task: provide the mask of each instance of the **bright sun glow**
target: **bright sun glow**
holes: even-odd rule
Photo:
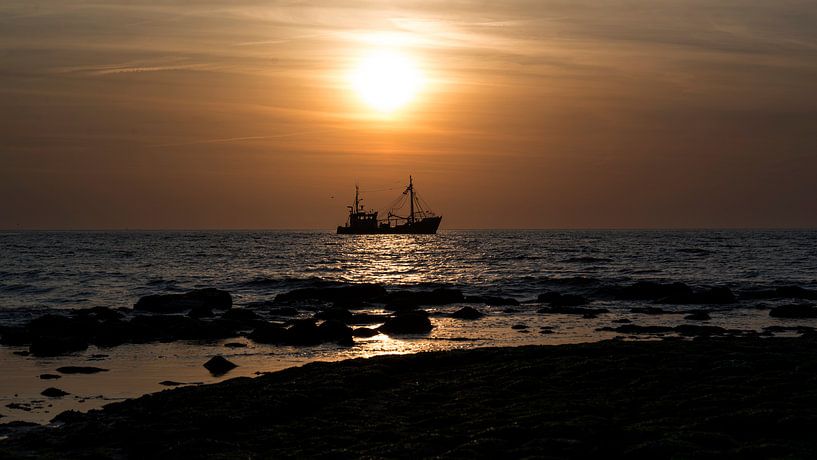
[[[412,100],[420,90],[423,83],[423,76],[415,63],[407,56],[396,51],[382,50],[364,56],[350,75],[352,87],[361,99],[372,108],[382,113],[390,113],[404,106]]]

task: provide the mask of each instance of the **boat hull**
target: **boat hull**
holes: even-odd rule
[[[368,227],[364,228],[348,226],[337,226],[337,234],[436,234],[438,228],[441,222],[442,216],[435,216],[433,217],[428,217],[418,220],[413,223],[408,223],[394,226]]]

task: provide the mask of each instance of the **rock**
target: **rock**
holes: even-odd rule
[[[382,286],[374,284],[358,284],[354,285],[340,287],[308,288],[297,289],[289,292],[277,295],[274,301],[276,304],[316,300],[326,302],[332,302],[351,303],[375,300],[383,297],[387,295],[387,291]]]
[[[696,295],[696,303],[705,304],[728,304],[736,302],[736,297],[728,287],[722,286],[711,288]]]
[[[639,281],[632,285],[613,289],[612,291],[615,298],[621,300],[656,300],[671,297],[682,297],[692,295],[692,290],[688,285],[679,282],[669,283],[662,283],[650,281]]]
[[[584,305],[590,302],[582,296],[570,294],[561,294],[557,292],[549,292],[538,295],[538,301],[548,303],[553,306],[561,306],[568,307]]]
[[[318,328],[322,343],[323,342],[332,342],[344,345],[353,345],[353,332],[351,328],[342,322],[335,320],[326,320]]]
[[[376,329],[369,328],[363,327],[353,329],[352,333],[353,337],[359,337],[366,338],[375,336],[381,333]]]
[[[259,317],[254,311],[242,308],[234,308],[229,310],[222,314],[222,319],[239,322],[247,322],[259,319]]]
[[[32,355],[40,357],[52,356],[56,356],[64,354],[86,350],[89,345],[87,340],[83,337],[67,336],[69,337],[47,336],[33,336],[29,350]]]
[[[684,317],[685,320],[698,321],[706,321],[711,319],[710,315],[707,312],[703,311],[694,311]]]
[[[741,292],[741,297],[755,299],[773,299],[777,298],[782,299],[794,299],[817,300],[817,291],[807,289],[797,286],[781,286],[773,289],[756,290]]]
[[[169,294],[151,295],[140,298],[134,306],[135,310],[157,313],[178,313],[198,307],[204,307],[216,310],[226,310],[232,308],[232,297],[229,292],[213,288],[206,288],[194,290],[183,294]]]
[[[454,318],[470,320],[478,319],[484,316],[483,313],[471,307],[466,306],[458,310],[450,315]]]
[[[238,342],[228,342],[230,343],[225,343],[224,346],[228,348],[246,348],[247,346],[247,344]]]
[[[38,375],[40,376],[38,377],[43,380],[48,380],[59,379],[62,377],[59,375],[46,373]]]
[[[400,334],[422,334],[430,332],[433,327],[428,317],[428,313],[421,310],[419,311],[409,311],[397,313],[395,316],[387,320],[379,329],[379,331],[389,335]]]
[[[16,326],[0,326],[0,344],[15,346],[28,345],[31,341],[31,334],[27,328]]]
[[[134,318],[127,324],[125,333],[130,334],[130,341],[139,342],[185,340],[217,340],[236,336],[235,324],[219,320],[211,321],[205,321],[185,316],[171,315],[154,316],[150,315],[141,315]]]
[[[630,311],[632,313],[644,314],[653,315],[668,314],[672,313],[663,309],[655,307],[637,307],[635,308],[631,308]]]
[[[109,370],[107,369],[89,366],[64,366],[56,369],[56,371],[65,374],[92,374],[102,372],[106,372]]]
[[[517,306],[521,303],[515,299],[511,298],[506,298],[494,296],[486,295],[480,295],[478,296],[467,296],[464,298],[464,302],[469,303],[482,303],[487,305],[498,306]]]
[[[161,384],[159,385],[174,387],[172,386],[177,386],[184,385],[184,383],[174,381],[166,380],[158,383]]]
[[[597,329],[601,331],[610,331],[628,334],[659,334],[672,332],[675,330],[671,327],[663,326],[643,326],[632,324],[625,324],[617,327],[604,327]]]
[[[287,332],[285,328],[278,324],[267,323],[258,325],[247,337],[258,343],[273,344],[281,343],[285,342]]]
[[[736,302],[736,298],[728,287],[714,287],[704,291],[673,295],[663,298],[657,300],[658,303],[669,304],[727,304]]]
[[[52,387],[50,387],[41,392],[41,395],[48,397],[55,398],[57,398],[65,396],[71,394],[60,389]]]
[[[321,333],[314,319],[304,319],[302,320],[295,320],[291,321],[290,326],[286,328],[285,343],[295,345],[316,345],[323,342]]]
[[[413,309],[423,305],[443,305],[455,303],[462,303],[465,299],[461,291],[456,289],[444,288],[439,288],[431,291],[398,291],[390,292],[384,300],[388,309],[396,311]]]
[[[78,317],[90,318],[96,320],[103,321],[123,319],[125,315],[120,312],[107,307],[103,307],[95,307],[83,309],[73,310],[71,314]]]
[[[330,320],[339,321],[347,325],[352,319],[353,315],[348,309],[337,307],[333,307],[328,309],[323,310],[315,314],[315,319],[326,320]]]
[[[552,307],[548,307],[537,310],[537,313],[552,314],[567,314],[580,315],[594,317],[599,314],[609,313],[609,310],[602,308],[591,308],[577,307],[556,306]]]
[[[231,362],[222,356],[218,355],[213,357],[204,364],[202,365],[214,376],[219,376],[225,374],[236,367],[238,366]]]
[[[268,315],[289,317],[296,316],[300,313],[296,308],[290,307],[281,307],[279,308],[274,308],[267,311]]]
[[[769,313],[769,316],[779,318],[817,318],[817,309],[814,305],[806,304],[791,304],[787,305],[783,305],[772,308]]]
[[[674,328],[675,331],[684,336],[701,336],[722,335],[730,332],[726,329],[718,326],[687,325],[679,325]]]
[[[354,314],[347,324],[354,325],[367,325],[374,324],[383,323],[391,317],[389,315],[369,314]]]
[[[214,315],[213,310],[210,308],[205,306],[199,305],[200,306],[193,307],[188,314],[188,316],[195,319],[213,317]]]
[[[524,324],[515,324],[511,326],[511,329],[518,330],[523,330],[528,329],[528,326]]]

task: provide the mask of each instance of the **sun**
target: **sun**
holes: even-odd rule
[[[413,100],[422,87],[424,78],[416,62],[406,55],[398,51],[392,50],[377,50],[365,55],[350,74],[350,82],[353,89],[364,103],[376,111],[386,114],[391,113],[403,107]]]

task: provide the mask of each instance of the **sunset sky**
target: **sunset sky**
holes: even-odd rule
[[[0,228],[317,228],[331,230],[343,221],[357,181],[363,190],[385,190],[366,194],[370,206],[380,207],[395,199],[411,173],[421,194],[443,218],[442,228],[735,227],[817,227],[817,10],[814,0],[450,1],[34,1],[3,0],[0,11]],[[411,80],[412,91],[386,112],[368,103],[363,93],[388,71]],[[398,59],[366,71],[366,60],[380,54]]]

